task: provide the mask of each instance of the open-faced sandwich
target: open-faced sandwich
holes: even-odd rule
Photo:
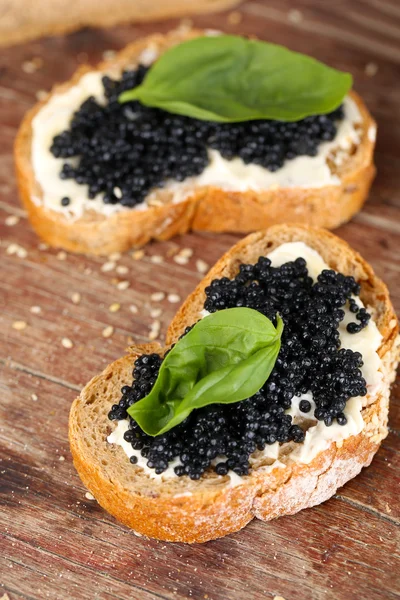
[[[69,82],[57,87],[25,116],[16,141],[15,155],[20,193],[34,228],[49,244],[80,252],[106,254],[146,243],[152,238],[165,239],[191,228],[197,230],[249,232],[282,222],[297,222],[332,228],[349,219],[362,207],[374,175],[373,156],[376,126],[360,97],[351,88],[351,75],[333,69],[313,59],[270,43],[210,32],[192,31],[155,35],[133,43],[111,60],[100,64],[97,69],[81,68]]]
[[[69,436],[74,463],[83,482],[104,508],[137,533],[164,540],[202,542],[237,531],[255,517],[264,521],[324,502],[371,461],[387,431],[389,393],[398,360],[398,325],[386,288],[366,262],[344,242],[328,232],[303,226],[280,225],[247,237],[220,259],[179,310],[168,331],[166,348],[154,344],[131,348],[130,354],[113,363],[87,385],[71,407]]]

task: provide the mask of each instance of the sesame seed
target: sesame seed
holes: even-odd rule
[[[117,264],[113,261],[106,261],[101,267],[101,271],[104,272],[108,272],[114,269],[116,265]]]
[[[117,252],[113,252],[115,253],[111,253],[108,257],[110,261],[118,261],[121,257],[121,253]]]
[[[45,251],[49,249],[49,248],[48,244],[47,244],[43,242],[42,242],[38,244],[38,249],[41,251]]]
[[[116,51],[111,49],[108,49],[104,51],[103,50],[102,57],[105,60],[109,60],[113,59],[116,55]]]
[[[25,73],[30,74],[32,74],[42,67],[43,63],[43,59],[39,57],[36,57],[32,59],[27,61],[25,61],[22,65],[22,69]]]
[[[137,306],[132,304],[129,308],[130,312],[134,313],[132,314],[136,314],[138,313],[138,309]]]
[[[8,226],[14,226],[19,222],[20,218],[19,216],[15,215],[9,215],[5,220],[5,225]]]
[[[162,309],[160,308],[155,308],[150,310],[150,316],[153,318],[158,318],[162,313]]]
[[[122,192],[120,188],[116,186],[115,188],[114,186],[113,192],[116,198],[121,199],[122,197]]]
[[[102,332],[102,336],[105,338],[108,338],[112,336],[114,332],[114,327],[112,326],[108,326],[104,328]]]
[[[229,13],[227,20],[229,25],[236,25],[240,23],[242,21],[243,17],[241,13],[237,11],[236,11]]]
[[[71,300],[73,304],[79,304],[81,300],[81,294],[78,292],[73,292],[71,296]]]
[[[198,259],[196,262],[196,268],[199,273],[203,274],[207,272],[209,268],[209,265],[204,261],[202,259]]]
[[[85,494],[85,498],[89,500],[95,500],[95,498],[90,492],[86,492]]]
[[[150,257],[150,261],[155,264],[160,264],[164,262],[164,258],[162,256],[158,255],[154,255]]]
[[[117,289],[122,291],[128,289],[130,285],[130,282],[126,280],[125,280],[117,283]]]
[[[155,340],[158,336],[159,335],[161,326],[160,321],[156,320],[151,324],[149,335],[150,336],[148,336],[150,340]]]
[[[36,314],[40,314],[41,312],[41,307],[39,306],[31,306],[30,311],[31,313]]]
[[[296,24],[300,23],[303,19],[303,15],[302,15],[301,11],[297,10],[298,9],[293,9],[288,12],[288,19],[291,23]]]
[[[38,396],[34,393],[31,394],[31,399],[32,401],[36,401],[38,400]]]
[[[45,90],[38,90],[35,95],[37,100],[40,101],[44,100],[47,98],[48,94],[49,93]]]
[[[180,265],[184,265],[188,264],[189,260],[186,256],[183,256],[179,254],[173,257],[174,262]]]
[[[120,304],[118,303],[114,303],[109,306],[109,311],[112,313],[114,313],[120,310]]]
[[[169,293],[167,298],[170,303],[176,303],[180,301],[181,299],[179,295],[174,293],[171,293],[170,295]]]
[[[63,337],[61,341],[62,346],[67,349],[71,349],[73,347],[73,343],[69,338]]]
[[[24,330],[27,326],[27,324],[26,322],[21,320],[22,321],[14,321],[12,325],[13,329],[20,331]]]
[[[59,461],[63,462],[64,460],[65,462],[65,457],[63,456],[59,456]]]
[[[128,267],[122,265],[118,265],[116,268],[116,272],[120,275],[124,275],[128,273],[129,270]]]
[[[7,248],[6,250],[6,254],[9,255],[17,255],[17,257],[22,258],[26,258],[27,256],[27,250],[25,249],[21,246],[15,243],[11,243]]]
[[[145,254],[143,250],[137,250],[133,252],[132,253],[131,255],[134,260],[139,260],[143,258]]]
[[[150,299],[155,302],[157,302],[162,301],[165,297],[165,293],[163,292],[155,292],[151,294]]]
[[[66,260],[67,256],[67,253],[65,251],[61,251],[57,253],[57,259],[62,261]]]
[[[193,253],[193,250],[190,248],[183,248],[178,254],[181,256],[188,258],[192,257]]]
[[[367,63],[364,70],[365,74],[369,77],[372,77],[376,75],[378,71],[378,66],[377,64],[373,62],[368,62],[370,63]]]

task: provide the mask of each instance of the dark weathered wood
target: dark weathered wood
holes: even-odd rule
[[[237,535],[196,547],[145,540],[134,536],[89,499],[73,468],[67,442],[68,407],[82,385],[108,363],[121,355],[132,338],[141,343],[148,338],[151,308],[161,307],[161,340],[177,304],[150,302],[152,291],[173,292],[184,298],[202,277],[195,269],[198,257],[211,264],[239,238],[234,235],[188,234],[168,242],[149,245],[142,260],[134,260],[129,252],[115,262],[129,269],[125,274],[100,270],[106,260],[59,254],[57,250],[42,250],[18,202],[13,173],[12,144],[19,123],[25,111],[34,104],[37,92],[69,77],[82,61],[98,62],[105,50],[120,48],[139,35],[170,29],[177,21],[133,26],[123,26],[106,31],[85,30],[66,37],[51,38],[2,50],[0,57],[0,250],[1,254],[0,311],[0,487],[2,510],[0,517],[0,594],[7,593],[10,600],[60,600],[190,598],[216,600],[274,598],[309,600],[392,599],[400,596],[398,542],[399,507],[400,395],[398,386],[393,389],[390,422],[391,431],[371,465],[322,506],[266,524],[254,522]],[[193,21],[196,25],[248,33],[310,54],[354,74],[356,89],[362,93],[379,124],[376,160],[379,172],[365,209],[352,222],[336,231],[367,258],[389,286],[396,308],[400,310],[399,260],[400,202],[399,190],[400,90],[397,84],[400,73],[400,8],[394,0],[371,0],[327,3],[310,0],[270,0],[244,3],[240,8],[241,22],[233,26],[225,15],[200,16]],[[190,247],[194,253],[187,265],[175,264],[172,253]],[[44,64],[32,75],[23,70],[24,62],[40,57]],[[6,253],[13,242],[27,250],[24,258]],[[5,221],[10,214],[20,216],[19,224],[7,226]],[[106,340],[101,333],[108,325],[114,326],[114,334]],[[25,321],[28,327],[18,332],[13,328],[14,321]],[[131,283],[125,292],[115,286],[122,279]],[[65,349],[60,340],[68,336],[74,347]],[[79,305],[70,301],[73,292],[82,294]],[[116,302],[122,307],[112,314],[108,306]],[[152,262],[152,256],[163,256],[163,265]],[[129,310],[132,304],[138,306],[136,315]],[[39,314],[30,311],[32,306],[40,306]]]

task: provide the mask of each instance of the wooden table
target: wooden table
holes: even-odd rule
[[[240,236],[188,234],[165,243],[154,243],[145,248],[145,257],[137,261],[128,253],[117,259],[112,271],[103,271],[104,260],[71,255],[44,247],[32,231],[18,200],[13,172],[12,143],[24,112],[54,83],[68,78],[80,63],[98,61],[106,50],[118,49],[139,36],[154,31],[165,31],[177,25],[175,21],[139,26],[123,26],[107,31],[86,31],[0,50],[0,144],[1,311],[0,315],[1,367],[1,550],[0,597],[12,599],[164,599],[187,598],[215,600],[272,598],[279,595],[288,600],[392,599],[399,597],[398,562],[400,394],[395,386],[393,391],[389,434],[369,469],[345,486],[326,504],[267,524],[254,521],[241,532],[197,547],[139,539],[109,516],[87,495],[72,465],[67,439],[68,407],[84,383],[122,353],[132,335],[137,342],[146,341],[153,318],[150,314],[150,294],[159,290],[173,292],[184,298],[200,280],[195,261],[200,258],[211,265]],[[356,86],[379,123],[376,159],[379,173],[363,213],[336,232],[359,250],[388,284],[395,304],[400,311],[399,252],[400,237],[399,156],[400,128],[399,50],[400,8],[396,0],[335,1],[327,3],[318,0],[245,2],[237,13],[197,17],[194,24],[255,35],[315,56],[354,75]],[[162,308],[161,329],[164,333],[177,305],[166,301],[151,304]],[[193,249],[193,256],[186,265],[177,265],[172,255],[182,248]],[[125,292],[115,287],[118,280],[130,281]],[[114,328],[111,338],[101,334],[108,325]],[[116,313],[108,311],[112,302],[122,305]],[[16,320],[27,324],[24,329],[14,330]],[[64,348],[62,338],[70,339],[74,347]]]

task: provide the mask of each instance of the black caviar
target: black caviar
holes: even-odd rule
[[[132,207],[143,201],[152,189],[162,187],[168,179],[182,181],[191,176],[200,175],[209,163],[208,148],[217,149],[225,159],[240,157],[246,164],[251,163],[259,165],[271,171],[276,171],[288,160],[300,155],[316,156],[320,142],[334,139],[337,130],[336,122],[344,117],[342,106],[330,114],[311,116],[297,122],[284,122],[272,120],[263,120],[238,123],[215,123],[172,114],[163,110],[147,107],[134,100],[122,105],[118,102],[118,97],[122,92],[133,88],[141,83],[147,71],[147,67],[139,66],[137,70],[125,71],[117,82],[106,76],[102,78],[107,102],[103,105],[91,97],[86,100],[72,118],[70,128],[55,137],[50,150],[56,158],[77,159],[77,163],[65,162],[60,174],[61,179],[73,179],[79,184],[88,184],[88,198],[103,194],[104,202]]]
[[[211,466],[222,476],[230,469],[241,476],[249,472],[249,457],[257,449],[262,450],[267,444],[303,441],[305,435],[300,426],[292,423],[292,417],[284,412],[291,407],[292,398],[311,391],[316,405],[314,417],[329,426],[336,420],[341,426],[347,422],[344,411],[348,398],[367,395],[366,383],[360,370],[363,363],[361,353],[341,348],[338,327],[345,315],[343,308],[347,303],[358,322],[350,323],[346,329],[351,333],[355,333],[367,325],[371,316],[352,299],[350,295],[358,295],[361,289],[354,279],[330,270],[323,270],[315,283],[308,274],[306,262],[302,257],[274,269],[269,258],[260,257],[256,265],[241,264],[236,277],[231,280],[226,277],[214,280],[206,290],[205,309],[211,312],[234,307],[249,307],[257,310],[276,323],[276,313],[280,314],[284,322],[281,349],[273,371],[263,387],[252,397],[235,404],[225,405],[213,405],[196,410],[182,423],[165,434],[155,437],[147,436],[130,416],[130,427],[124,438],[148,460],[148,466],[161,474],[175,457],[179,457],[182,465],[175,467],[175,474],[197,479]],[[111,421],[128,418],[127,408],[150,392],[156,380],[162,360],[158,354],[140,356],[135,362],[133,385],[122,387],[122,397],[118,405],[113,405],[109,414]],[[303,399],[300,404],[300,410],[305,413],[311,410],[311,403]],[[226,462],[210,462],[222,455],[227,457]]]

